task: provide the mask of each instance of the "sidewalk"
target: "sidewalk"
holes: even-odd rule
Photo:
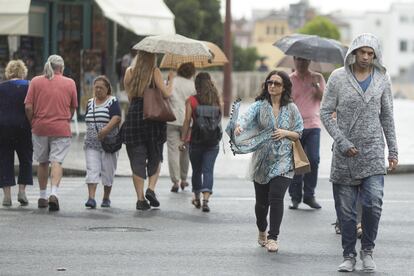
[[[408,100],[400,100],[396,99],[394,103],[396,128],[399,151],[399,165],[396,173],[407,173],[414,172],[414,141],[412,138],[411,122],[414,117],[414,101]],[[220,150],[215,167],[215,176],[221,178],[246,178],[249,168],[250,154],[234,156],[229,148],[228,137],[224,132],[223,140],[220,144]],[[83,142],[85,130],[85,123],[79,123],[79,136],[73,135],[71,150],[64,163],[65,172],[77,175],[84,175],[85,167],[85,159],[83,149]],[[319,177],[325,178],[329,178],[331,159],[331,148],[333,141],[324,128],[322,128],[321,135]],[[117,176],[131,176],[131,171],[125,147],[124,145],[120,152],[118,163]],[[167,157],[168,158],[166,146],[164,144],[164,161],[162,164],[160,176],[165,177],[169,177]],[[228,123],[228,118],[223,118],[223,130]],[[250,105],[248,103],[244,103],[241,108],[242,112]],[[188,176],[191,177],[191,169]],[[71,129],[74,130],[74,124]]]
[[[395,173],[410,173],[414,172],[414,141],[412,134],[411,122],[414,117],[414,101],[408,100],[395,100],[394,104],[395,114],[395,120],[399,153],[399,164]],[[215,177],[222,178],[235,178],[244,179],[248,175],[250,154],[234,156],[229,148],[228,137],[224,132],[215,166]],[[86,127],[85,122],[78,122],[79,135],[76,134],[75,122],[72,122],[72,127],[73,135],[71,149],[63,164],[65,175],[70,175],[83,176],[85,173],[85,158],[83,148],[83,144]],[[320,154],[319,177],[325,178],[329,178],[331,159],[331,148],[333,141],[324,128],[322,128],[321,135]],[[116,176],[129,176],[132,174],[125,147],[124,145],[120,151]],[[160,177],[169,177],[167,148],[165,143],[164,148],[164,162],[162,163]],[[224,118],[222,124],[223,130],[228,123],[228,118]],[[241,108],[242,111],[248,107],[248,103],[244,103]],[[191,165],[190,169],[188,177],[191,177]],[[18,158],[14,160],[18,165]],[[386,148],[385,153],[388,153]]]

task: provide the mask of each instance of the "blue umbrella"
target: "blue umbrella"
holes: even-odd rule
[[[345,55],[347,51],[347,47],[343,45],[338,41],[333,39],[323,38],[316,35],[294,34],[283,37],[272,45],[275,46],[284,52],[286,55],[295,56],[314,61],[319,62],[331,63],[336,64],[343,64]]]

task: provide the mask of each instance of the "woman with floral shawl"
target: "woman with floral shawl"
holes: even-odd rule
[[[284,209],[283,202],[284,196],[294,174],[292,142],[299,139],[303,130],[303,121],[296,106],[291,99],[291,91],[292,85],[288,75],[281,71],[273,71],[268,74],[263,84],[261,93],[243,116],[238,116],[239,103],[234,104],[232,117],[226,130],[231,139],[230,143],[234,153],[248,153],[253,152],[250,171],[250,179],[254,182],[256,202],[255,207],[256,222],[259,232],[258,241],[259,245],[266,247],[269,252],[277,252],[279,247],[278,237]],[[270,224],[268,234],[266,237],[267,217],[270,206]]]

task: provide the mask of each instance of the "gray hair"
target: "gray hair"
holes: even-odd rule
[[[44,66],[44,73],[45,77],[49,79],[49,80],[53,79],[55,72],[59,72],[63,73],[64,67],[64,61],[62,57],[58,55],[50,55],[48,59]]]

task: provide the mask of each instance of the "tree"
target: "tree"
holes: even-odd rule
[[[252,47],[246,48],[244,49],[237,45],[233,43],[233,70],[236,71],[251,71],[255,70],[255,65],[256,61],[260,59],[260,57],[257,52],[256,48]]]
[[[322,37],[334,39],[339,40],[340,38],[340,33],[337,26],[329,19],[326,17],[320,16],[316,16],[311,20],[306,23],[303,27],[298,30],[298,32],[303,34],[318,35]]]
[[[222,19],[220,13],[220,1],[216,0],[200,0],[200,6],[203,14],[204,20],[204,27],[201,31],[200,35],[200,39],[212,42],[222,47],[223,46],[224,30]]]
[[[220,0],[165,0],[166,4],[175,16],[175,22],[176,32],[185,36],[196,39],[209,41],[222,46],[223,42],[223,24],[221,20],[220,9]]]
[[[175,16],[175,25],[177,33],[191,38],[213,42],[223,49],[223,42],[224,32],[222,19],[220,13],[220,0],[164,0],[166,4]],[[250,48],[244,49],[234,44],[233,41],[233,70],[238,71],[246,71],[255,69],[255,64],[259,57],[255,48]]]

